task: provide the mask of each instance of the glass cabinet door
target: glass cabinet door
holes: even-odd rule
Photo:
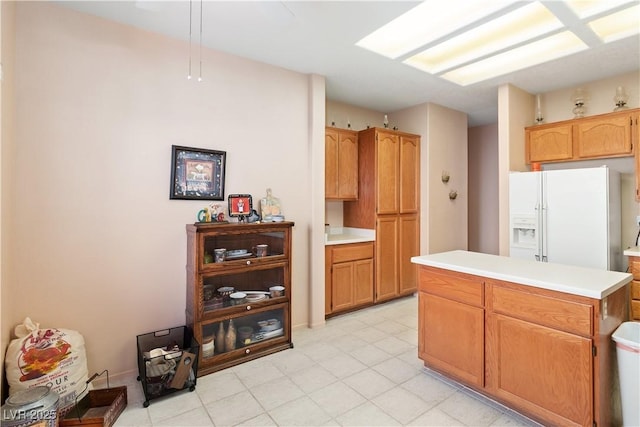
[[[267,229],[262,231],[242,232],[229,233],[225,234],[219,233],[203,234],[201,246],[202,253],[200,258],[202,262],[201,268],[221,268],[223,264],[238,263],[251,264],[251,262],[272,260],[276,257],[282,257],[287,256],[287,234],[285,230]]]
[[[286,341],[286,334],[287,328],[285,322],[288,322],[286,305],[282,304],[262,310],[257,310],[237,316],[227,320],[217,320],[201,324],[201,349],[203,362],[211,361],[216,357],[225,355],[240,350],[246,354],[250,354],[253,348],[257,348],[265,344],[270,344],[277,340]]]
[[[267,304],[287,301],[288,293],[289,267],[287,263],[273,263],[269,264],[258,265],[253,268],[207,275],[203,275],[199,294],[202,302],[203,315],[212,314],[219,315],[221,309],[241,306],[246,309],[254,306],[258,307]]]

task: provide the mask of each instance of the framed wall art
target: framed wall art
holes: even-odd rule
[[[222,151],[185,147],[172,145],[172,151],[170,199],[224,200],[224,186],[225,174],[226,152]]]

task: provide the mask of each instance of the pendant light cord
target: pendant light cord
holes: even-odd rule
[[[192,0],[190,0],[189,3],[189,9],[190,13],[189,22],[189,67],[187,79],[191,79],[191,74],[192,54],[191,56],[192,48]]]
[[[198,81],[202,81],[202,30],[203,16],[202,12],[203,8],[203,0],[200,0],[200,30],[199,51],[199,76]]]

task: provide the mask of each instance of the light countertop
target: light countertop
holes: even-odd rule
[[[371,242],[375,240],[375,230],[346,227],[332,227],[325,235],[325,245],[332,245],[365,242]]]
[[[624,250],[623,254],[626,256],[633,256],[640,257],[640,247],[636,246],[632,247],[631,247]]]
[[[533,261],[515,258],[457,250],[448,252],[412,257],[411,261],[416,264],[429,266],[531,286],[561,292],[598,299],[602,299],[624,286],[632,280],[632,274],[559,264]]]

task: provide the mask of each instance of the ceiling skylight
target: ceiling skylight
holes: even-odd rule
[[[640,6],[636,6],[595,20],[589,23],[589,27],[605,42],[609,42],[637,34],[640,32]]]
[[[505,52],[445,73],[441,77],[463,86],[475,83],[555,59],[586,49],[587,45],[571,32],[567,31]]]
[[[535,2],[515,10],[443,42],[405,60],[405,63],[433,74],[446,70],[483,57],[527,41],[561,28],[563,24],[545,7],[541,3]],[[510,37],[505,37],[506,33]]]
[[[457,29],[473,23],[507,6],[516,0],[507,1],[485,0],[474,1],[465,3],[463,13],[456,7],[442,7],[442,0],[427,0],[357,42],[356,45],[394,59],[447,35]]]
[[[569,55],[596,45],[631,36],[640,32],[640,6],[638,0],[566,0],[546,7],[547,2],[522,2],[489,0],[465,2],[464,8],[442,7],[442,0],[427,0],[360,40],[356,45],[393,59],[402,60],[406,64],[461,85],[468,85]],[[420,52],[407,58],[408,54]],[[594,32],[599,38],[593,37]]]
[[[566,0],[566,2],[579,18],[583,19],[595,16],[604,12],[608,12],[619,7],[619,6],[637,3],[637,1],[623,0]]]

